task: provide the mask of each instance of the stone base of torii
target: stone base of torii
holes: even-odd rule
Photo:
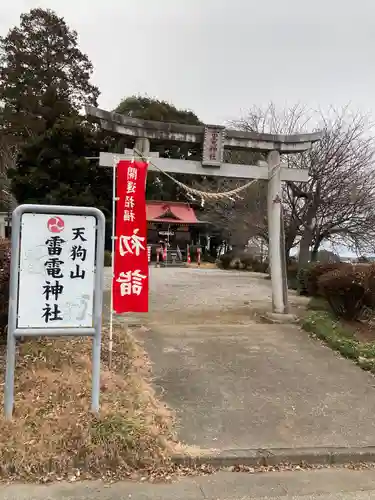
[[[322,133],[316,132],[311,134],[281,135],[237,131],[214,125],[197,126],[159,122],[136,119],[88,106],[85,111],[90,118],[99,121],[103,129],[122,135],[135,138],[135,150],[127,150],[122,154],[100,153],[99,166],[113,168],[115,162],[137,156],[150,159],[155,166],[150,163],[149,170],[161,170],[170,174],[180,174],[203,175],[247,179],[261,179],[268,180],[268,213],[269,257],[272,287],[272,302],[273,312],[277,314],[288,314],[288,304],[285,267],[283,259],[281,206],[282,200],[282,181],[307,182],[309,178],[308,171],[303,169],[292,169],[280,163],[280,155],[299,153],[309,150],[313,143],[321,139]],[[150,144],[153,139],[166,141],[202,144],[202,161],[179,160],[159,158],[157,154],[150,151]],[[222,161],[224,149],[244,149],[261,152],[266,155],[268,161],[253,165],[231,164]]]

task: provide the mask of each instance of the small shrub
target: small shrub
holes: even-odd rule
[[[216,258],[210,254],[209,253],[205,253],[204,255],[203,253],[202,260],[205,262],[210,263],[214,263],[216,262]]]
[[[309,302],[307,306],[308,309],[312,311],[321,311],[332,312],[330,307],[327,301],[324,297],[312,297]]]
[[[261,261],[257,259],[255,259],[252,266],[252,270],[255,272],[264,273],[264,274],[268,272],[269,267],[269,263],[266,261]]]
[[[248,253],[244,253],[239,256],[241,264],[244,269],[256,271],[256,267],[258,262],[256,258],[252,255]]]
[[[375,264],[371,264],[366,266],[365,270],[366,274],[366,281],[365,302],[365,307],[375,310]],[[355,265],[355,269],[362,268],[364,271],[364,265]]]
[[[269,265],[267,261],[261,262],[259,258],[248,252],[243,252],[233,250],[219,257],[217,264],[219,268],[226,269],[243,269],[250,270],[256,272],[267,273]]]
[[[219,257],[218,262],[218,267],[222,268],[223,269],[229,269],[232,261],[234,258],[234,253],[232,252],[227,252]]]
[[[298,270],[297,271],[297,289],[300,295],[308,296],[309,295],[308,282],[310,270],[312,266],[313,265],[309,264],[307,266]]]
[[[242,269],[251,270],[249,271],[264,273],[268,268],[268,263],[264,262],[261,261],[260,258],[251,253],[247,252],[244,252],[239,255],[239,257]]]
[[[318,280],[318,287],[330,306],[333,312],[337,317],[349,320],[354,320],[359,319],[365,305],[365,300],[367,284],[367,276],[366,272],[344,267],[345,268],[333,270],[320,276]]]
[[[358,263],[368,263],[366,264],[370,263],[369,259],[365,256],[360,256],[358,259]]]
[[[291,262],[287,267],[287,276],[288,286],[290,289],[297,290],[298,288],[298,281],[297,277],[298,273],[298,264],[295,262]]]
[[[238,270],[243,268],[243,266],[240,258],[239,257],[235,257],[231,262],[229,267],[232,269],[234,269]]]
[[[112,255],[110,251],[106,250],[104,254],[104,266],[107,267],[111,267],[112,263]]]
[[[0,239],[0,338],[3,343],[6,338],[6,329],[8,322],[9,289],[10,269],[10,241],[6,239]]]

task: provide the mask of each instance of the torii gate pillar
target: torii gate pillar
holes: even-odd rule
[[[268,220],[269,252],[269,262],[272,286],[272,298],[273,312],[278,313],[288,313],[287,292],[285,298],[285,291],[288,285],[284,283],[283,276],[283,261],[281,251],[281,225],[283,222],[281,215],[282,192],[281,177],[281,171],[279,167],[280,163],[280,155],[279,151],[273,150],[268,155],[267,159],[269,176],[268,180],[267,209]]]
[[[268,201],[267,205],[269,242],[269,258],[272,287],[272,308],[274,313],[284,314],[288,312],[287,291],[283,278],[285,274],[281,244],[281,227],[282,181],[307,182],[309,178],[308,170],[290,168],[280,163],[280,154],[294,154],[309,150],[313,143],[321,140],[322,133],[290,135],[279,135],[232,130],[216,125],[208,125],[196,126],[136,119],[88,106],[85,111],[89,117],[98,121],[103,129],[125,136],[135,138],[135,150],[126,150],[125,154],[100,153],[99,165],[105,167],[113,167],[115,156],[117,161],[128,158],[138,152],[144,157],[151,157],[153,163],[165,172],[238,178],[243,179],[268,179]],[[157,154],[150,152],[150,143],[152,139],[196,144],[202,143],[202,161],[179,160],[159,158]],[[267,155],[267,161],[254,165],[231,164],[223,162],[223,149],[244,149],[261,152]],[[152,164],[148,170],[157,170]]]

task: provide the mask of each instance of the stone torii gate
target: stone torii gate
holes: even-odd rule
[[[205,125],[199,126],[143,120],[87,106],[86,113],[89,118],[98,121],[104,130],[135,139],[135,150],[126,150],[124,154],[100,153],[99,166],[113,168],[115,157],[119,161],[139,152],[145,157],[150,158],[157,167],[168,173],[215,176],[246,179],[261,179],[268,180],[268,204],[269,259],[271,272],[273,313],[287,314],[287,295],[284,290],[283,279],[283,256],[280,243],[281,239],[281,221],[282,181],[307,182],[309,178],[308,169],[292,169],[280,163],[280,155],[297,153],[309,150],[314,142],[321,141],[322,132],[292,135],[279,135],[232,130],[218,125]],[[157,153],[150,152],[150,144],[151,140],[161,140],[173,143],[202,144],[202,161],[180,160],[159,158]],[[248,150],[260,152],[267,155],[267,162],[261,162],[257,165],[247,165],[227,163],[223,162],[224,148],[232,150]],[[151,163],[148,170],[157,170]]]

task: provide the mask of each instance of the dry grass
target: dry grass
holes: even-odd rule
[[[193,262],[189,264],[186,264],[186,267],[190,268],[194,268],[211,269],[217,269],[217,267],[216,263],[205,262],[201,262],[200,266],[195,262]]]
[[[0,423],[0,473],[2,478],[39,481],[70,477],[128,477],[136,470],[152,471],[156,468],[167,465],[169,457],[173,450],[173,419],[169,410],[157,400],[149,382],[150,378],[149,361],[143,349],[126,330],[120,328],[114,333],[116,338],[112,372],[107,369],[106,331],[103,342],[101,386],[101,409],[99,417],[90,413],[91,385],[91,341],[87,339],[56,339],[28,340],[20,344],[17,359],[14,419],[10,422],[4,421],[2,415]],[[4,366],[4,351],[0,361]]]

